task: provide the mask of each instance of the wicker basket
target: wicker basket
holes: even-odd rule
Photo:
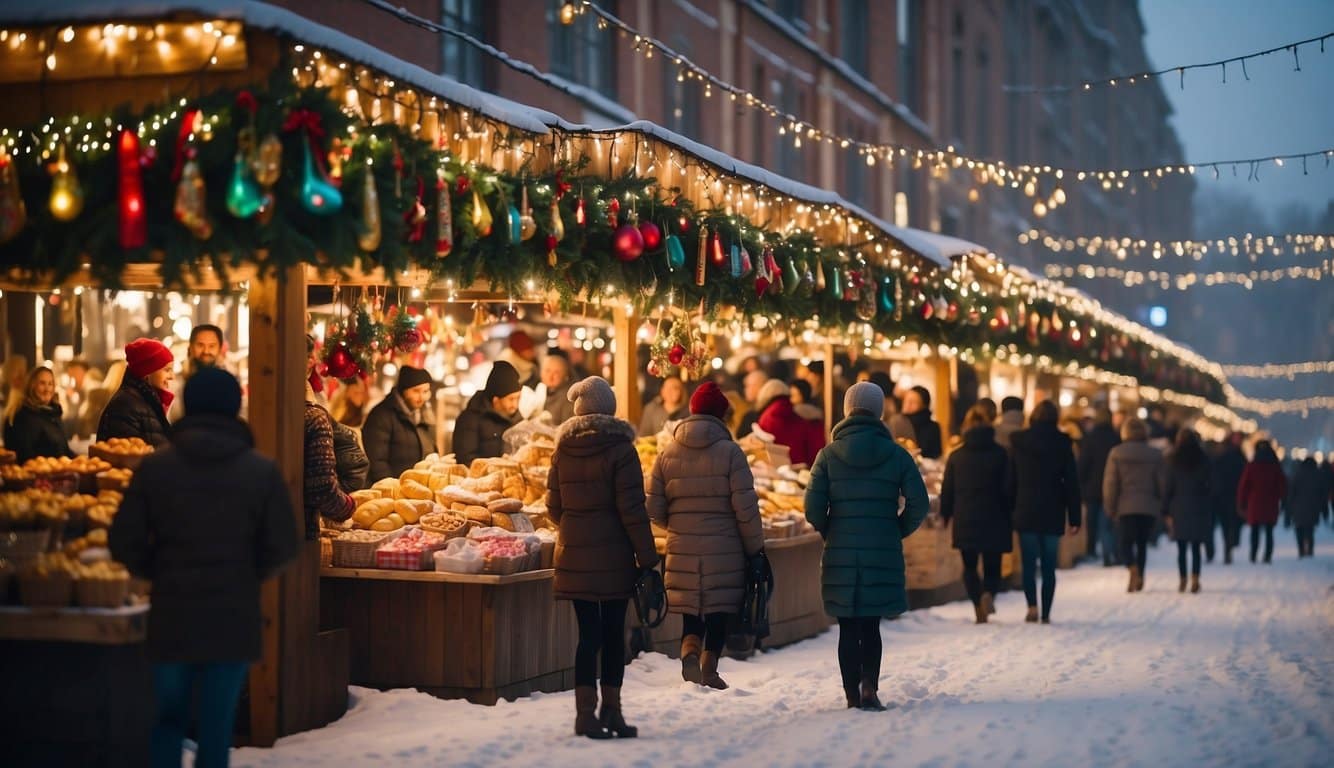
[[[465,518],[445,513],[429,513],[419,518],[418,525],[422,530],[441,535],[448,539],[465,536],[470,529],[468,522]]]
[[[34,561],[49,548],[51,532],[48,528],[34,531],[13,531],[0,533],[0,558],[8,560],[16,566],[20,566]]]
[[[355,541],[342,538],[334,538],[332,545],[331,561],[334,567],[355,568],[376,568],[376,551],[380,545],[400,535],[400,531],[386,532],[380,537],[373,540],[363,541]]]
[[[122,492],[128,487],[128,482],[116,477],[110,477],[104,472],[96,474],[96,485],[98,490],[112,490]]]
[[[130,583],[128,578],[120,579],[80,579],[74,582],[74,593],[75,601],[79,606],[88,607],[113,608],[124,605],[128,596]]]
[[[71,495],[80,492],[80,476],[73,472],[53,472],[35,476],[33,487],[65,495]]]
[[[551,569],[554,565],[555,541],[543,541],[539,553],[539,558],[538,569]]]
[[[320,537],[320,566],[323,568],[328,567],[332,567],[333,563],[333,548],[332,539],[325,537]]]
[[[18,577],[19,592],[21,601],[24,605],[32,607],[66,607],[70,605],[73,593],[74,578],[64,573],[38,575],[34,573],[21,573]]]
[[[482,573],[496,575],[509,575],[526,570],[531,558],[531,553],[516,557],[488,557],[484,558]]]

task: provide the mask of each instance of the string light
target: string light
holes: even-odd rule
[[[1334,374],[1334,361],[1314,361],[1288,364],[1238,365],[1221,365],[1224,374],[1230,377],[1270,379],[1277,378],[1292,380],[1298,375],[1313,374]]]
[[[1157,260],[1165,256],[1188,257],[1198,261],[1211,254],[1249,257],[1253,261],[1261,256],[1298,255],[1334,250],[1334,235],[1324,234],[1243,235],[1205,240],[1154,240],[1124,236],[1064,237],[1035,227],[1018,235],[1018,242],[1023,245],[1040,245],[1056,253],[1081,251],[1092,257],[1101,252],[1120,260],[1147,253]]]
[[[1046,276],[1054,278],[1108,279],[1120,281],[1127,287],[1155,284],[1164,289],[1174,288],[1181,291],[1199,287],[1213,287],[1227,285],[1237,285],[1250,290],[1258,283],[1301,279],[1315,281],[1323,280],[1331,274],[1331,260],[1325,260],[1318,265],[1306,267],[1298,266],[1242,272],[1229,272],[1223,271],[1178,273],[1154,270],[1145,271],[1100,265],[1084,264],[1049,264],[1044,269]]]
[[[1325,410],[1334,409],[1334,396],[1321,396],[1293,399],[1258,399],[1245,396],[1228,386],[1228,402],[1239,409],[1257,413],[1267,418],[1276,414],[1296,413],[1305,417],[1313,410]]]
[[[1053,84],[1045,86],[1008,84],[1001,86],[1006,93],[1040,94],[1045,93],[1088,92],[1098,89],[1114,89],[1146,84],[1161,76],[1172,74],[1178,75],[1180,87],[1184,89],[1186,71],[1217,67],[1221,69],[1223,83],[1227,83],[1227,65],[1240,64],[1244,80],[1251,80],[1246,67],[1246,61],[1274,54],[1289,52],[1294,56],[1294,71],[1300,71],[1299,49],[1305,45],[1318,44],[1320,53],[1324,53],[1326,40],[1334,37],[1334,31],[1319,36],[1240,56],[1208,62],[1173,66],[1159,70],[1117,75],[1097,80],[1086,80],[1074,85]]]

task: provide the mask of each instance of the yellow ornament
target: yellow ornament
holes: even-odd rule
[[[60,221],[71,221],[81,213],[84,200],[83,191],[71,165],[67,161],[65,155],[65,145],[59,146],[57,162],[52,166],[53,178],[49,205],[53,217]]]
[[[206,208],[205,185],[197,161],[191,158],[184,164],[180,180],[177,188],[173,211],[176,218],[184,226],[199,240],[208,240],[212,234],[212,224],[207,215]]]
[[[362,230],[358,236],[358,244],[361,249],[368,252],[374,252],[380,246],[382,229],[381,222],[380,209],[372,165],[368,162],[364,176],[364,184],[362,204],[361,223]]]
[[[478,237],[485,237],[491,233],[493,222],[491,212],[475,186],[473,190],[472,213],[472,223]]]

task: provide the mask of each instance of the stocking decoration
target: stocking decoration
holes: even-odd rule
[[[360,220],[360,231],[358,235],[358,246],[368,253],[376,251],[379,247],[382,233],[380,207],[374,176],[373,161],[368,157],[364,172],[362,206]]]
[[[407,226],[407,242],[412,243],[420,242],[424,236],[426,223],[428,218],[426,209],[422,200],[424,189],[423,179],[417,178],[416,194],[413,201],[408,207],[403,216],[404,222]]]
[[[146,215],[142,184],[139,138],[135,130],[122,130],[118,143],[118,155],[119,177],[118,185],[119,241],[122,248],[131,249],[143,247],[146,242]],[[0,227],[9,218],[4,215],[4,206],[0,203]],[[4,232],[0,230],[0,240],[5,239]],[[19,211],[22,216],[22,202],[20,198]],[[15,179],[14,190],[17,194],[17,183]]]
[[[26,207],[19,188],[18,169],[13,158],[6,152],[0,155],[0,243],[7,242],[15,237],[26,225]],[[137,177],[137,136],[136,138],[134,163]],[[140,199],[139,214],[142,222],[142,199]]]
[[[452,213],[451,194],[442,169],[437,171],[437,180],[436,184],[437,200],[436,223],[437,227],[436,250],[436,258],[443,258],[447,257],[452,249]]]
[[[773,259],[767,258],[771,254],[766,250],[761,254],[756,267],[756,273],[755,288],[757,297],[765,295],[768,291],[774,280],[770,265]]]

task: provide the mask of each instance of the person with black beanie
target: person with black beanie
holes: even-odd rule
[[[928,390],[919,385],[911,388],[905,397],[903,405],[904,413],[913,427],[917,444],[924,458],[939,459],[943,453],[941,426],[932,418],[931,407],[931,396]]]
[[[519,373],[512,365],[502,360],[494,363],[484,388],[474,395],[456,421],[453,442],[453,451],[458,462],[467,465],[477,458],[499,457],[506,452],[502,434],[521,420],[518,412],[522,388]]]
[[[386,477],[396,478],[436,449],[434,413],[429,405],[433,381],[425,370],[405,365],[401,369],[395,389],[369,413],[362,429],[363,446],[371,464],[367,480],[371,484]]]

